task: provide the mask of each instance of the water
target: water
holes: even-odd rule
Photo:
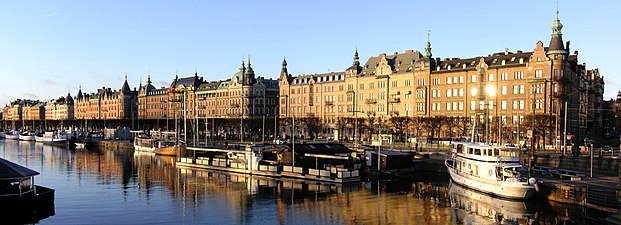
[[[447,174],[418,174],[413,178],[394,181],[366,181],[350,185],[335,185],[294,180],[276,180],[264,177],[180,168],[175,167],[173,158],[122,150],[73,150],[14,140],[0,140],[0,157],[7,159],[40,172],[35,178],[36,184],[56,189],[55,215],[40,220],[39,224],[498,224],[578,224],[599,223],[610,219],[608,214],[595,214],[582,208],[539,201],[520,202],[498,199],[451,184]]]

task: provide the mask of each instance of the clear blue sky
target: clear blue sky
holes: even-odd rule
[[[250,55],[253,67],[258,76],[277,79],[282,58],[286,56],[291,74],[341,71],[351,65],[354,50],[357,46],[363,64],[370,56],[409,49],[422,51],[427,37],[427,30],[431,30],[431,39],[434,57],[473,57],[499,52],[505,49],[532,51],[538,39],[548,44],[557,5],[551,0],[497,1],[407,1],[238,1],[146,1],[0,1],[0,105],[17,98],[31,98],[45,100],[65,95],[69,90],[74,97],[80,84],[84,92],[93,92],[103,85],[119,89],[127,72],[130,86],[136,87],[141,79],[143,84],[150,70],[151,78],[157,87],[169,85],[176,72],[182,77],[193,75],[195,70],[208,80],[227,79],[238,70],[242,59]],[[621,85],[618,61],[620,29],[619,30],[621,0],[603,1],[561,1],[559,7],[565,41],[571,40],[571,51],[579,50],[579,62],[586,62],[588,68],[598,68],[605,79],[605,100],[615,96]]]

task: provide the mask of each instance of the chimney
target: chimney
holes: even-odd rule
[[[578,55],[579,52],[576,50],[575,52],[574,50],[574,55]]]
[[[409,49],[410,50],[406,50],[405,53],[413,53],[413,50]]]
[[[508,55],[509,51],[508,53],[508,48],[505,48],[505,50],[504,54],[507,55]]]

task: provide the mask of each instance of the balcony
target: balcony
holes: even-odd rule
[[[231,106],[229,107],[234,108],[238,108],[239,106],[239,104],[233,103],[229,105]]]
[[[335,103],[333,101],[329,100],[325,100],[324,104],[325,102],[325,105],[332,105]]]
[[[375,99],[366,99],[365,102],[367,104],[376,104],[377,102],[377,100]]]
[[[388,101],[390,103],[400,103],[400,98],[396,97],[392,97],[394,98],[389,98]]]
[[[397,110],[393,110],[392,112],[391,110],[391,115],[395,116],[399,116],[399,111]]]

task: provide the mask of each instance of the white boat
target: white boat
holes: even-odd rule
[[[36,137],[34,132],[25,131],[25,132],[20,133],[18,139],[24,141],[35,141]]]
[[[147,136],[140,135],[134,138],[134,150],[139,151],[147,152],[151,152],[154,153],[156,148],[156,144],[157,140]]]
[[[519,150],[515,148],[468,142],[454,142],[449,158],[445,159],[445,164],[453,181],[458,184],[473,189],[496,196],[513,199],[523,199],[532,197],[535,193],[535,186],[537,182],[535,178],[527,178],[525,169],[519,164]]]
[[[0,139],[2,139],[6,138],[6,136],[5,132],[0,132]]]
[[[19,133],[18,131],[10,130],[12,131],[7,131],[5,134],[6,139],[13,140],[18,140],[19,138]]]
[[[86,145],[87,144],[83,143],[76,142],[75,144],[75,148],[78,149],[84,149]]]
[[[46,132],[41,136],[36,136],[35,139],[36,142],[40,142],[50,144],[58,144],[62,145],[67,143],[67,139],[65,134],[63,133],[65,132]]]

